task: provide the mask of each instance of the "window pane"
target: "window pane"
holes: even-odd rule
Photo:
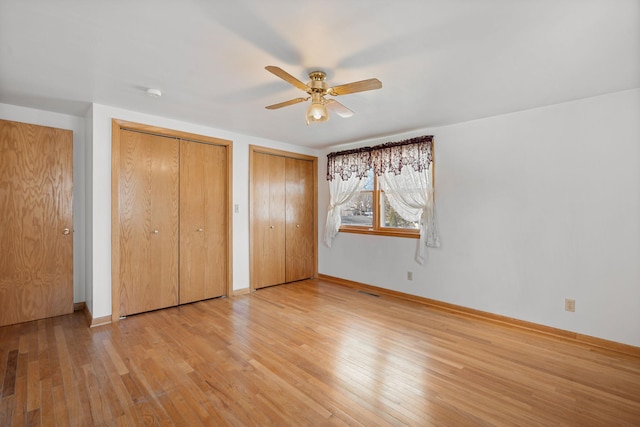
[[[410,222],[405,220],[393,209],[384,193],[381,193],[381,221],[383,227],[397,228],[412,229],[419,229],[419,222]]]
[[[368,191],[374,191],[374,179],[373,168],[370,168],[367,175],[364,179],[366,180],[363,190]]]
[[[341,211],[341,219],[342,225],[366,226],[371,227],[373,226],[373,193],[370,191],[362,191],[351,200],[348,205],[343,207]]]

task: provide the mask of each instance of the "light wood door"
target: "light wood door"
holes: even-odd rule
[[[296,281],[313,277],[314,273],[314,171],[312,161],[300,159],[287,158],[285,163],[286,177],[285,183],[286,205],[286,240],[285,247],[286,261],[285,265],[286,275],[286,282]]]
[[[72,227],[73,141],[72,131],[15,122],[0,120],[0,326],[60,315],[73,312],[73,231]]]
[[[177,139],[122,129],[120,137],[120,160],[118,201],[119,211],[120,294],[119,303],[121,316],[177,305],[178,301],[178,235],[179,195],[179,144]]]
[[[252,261],[253,266],[252,275],[253,286],[255,289],[282,283],[286,281],[285,269],[285,157],[256,152],[253,157],[252,186],[252,214],[253,220]]]
[[[180,304],[221,296],[226,294],[228,257],[229,250],[227,217],[229,212],[227,191],[228,185],[227,156],[226,147],[183,140],[180,143]]]

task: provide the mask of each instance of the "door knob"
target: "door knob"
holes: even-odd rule
[[[202,232],[203,230],[203,228],[198,228],[197,230],[198,232]]]
[[[299,228],[301,226],[298,224],[297,223],[296,228]]]
[[[69,235],[70,233],[70,229],[68,228],[64,228],[62,232],[63,235]]]
[[[274,229],[274,226],[272,225],[269,227],[272,229]]]
[[[159,230],[155,229],[155,231],[154,229],[152,233],[154,234],[158,234],[159,232]]]

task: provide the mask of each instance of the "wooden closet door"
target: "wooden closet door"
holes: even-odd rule
[[[179,145],[177,139],[126,130],[122,129],[120,138],[119,209],[120,235],[120,316],[178,305],[178,242],[179,164]]]
[[[227,187],[228,176],[226,147],[181,140],[180,145],[180,304],[221,296],[225,294],[227,287],[227,272],[229,247],[227,239],[228,223]]]
[[[0,120],[0,326],[29,321],[73,312],[73,236],[72,203],[73,168],[73,136],[71,131],[15,122]]]
[[[286,282],[301,280],[313,277],[314,273],[314,190],[313,162],[307,160],[286,158],[286,179],[285,183],[286,193],[286,266]]]
[[[285,157],[255,152],[253,157],[252,194],[252,215],[253,227],[252,254],[252,281],[254,289],[284,283],[286,279],[285,272]]]

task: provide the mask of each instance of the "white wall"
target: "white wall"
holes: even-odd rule
[[[90,249],[92,253],[92,290],[93,300],[90,308],[94,318],[111,315],[111,134],[112,118],[119,119],[229,140],[233,141],[233,204],[238,204],[240,211],[233,214],[233,289],[249,288],[249,219],[248,215],[249,193],[249,145],[256,145],[316,156],[318,151],[278,142],[150,115],[94,104],[92,114],[93,127],[92,142],[92,157],[93,179],[91,192],[93,215],[92,235],[93,243]]]
[[[85,181],[85,195],[84,199],[85,215],[85,281],[84,285],[85,289],[85,303],[90,312],[93,305],[93,250],[93,185],[93,106],[90,106],[84,117],[85,133],[85,148],[84,155]]]
[[[84,122],[82,118],[73,116],[0,103],[0,119],[71,130],[73,131],[73,173],[74,177],[73,194],[74,258],[73,265],[74,273],[74,302],[80,302],[85,301],[85,200],[84,140],[85,134]]]
[[[442,247],[429,250],[427,265],[421,266],[413,261],[416,240],[340,233],[330,249],[321,244],[319,250],[319,269],[321,273],[632,345],[640,346],[640,90],[636,89],[532,110],[364,142],[355,145],[369,145],[429,134],[435,135],[436,175],[436,199]],[[326,218],[328,187],[323,179],[319,189],[320,218]],[[576,313],[564,312],[564,298],[576,299]],[[407,270],[413,272],[414,281],[406,281]]]

